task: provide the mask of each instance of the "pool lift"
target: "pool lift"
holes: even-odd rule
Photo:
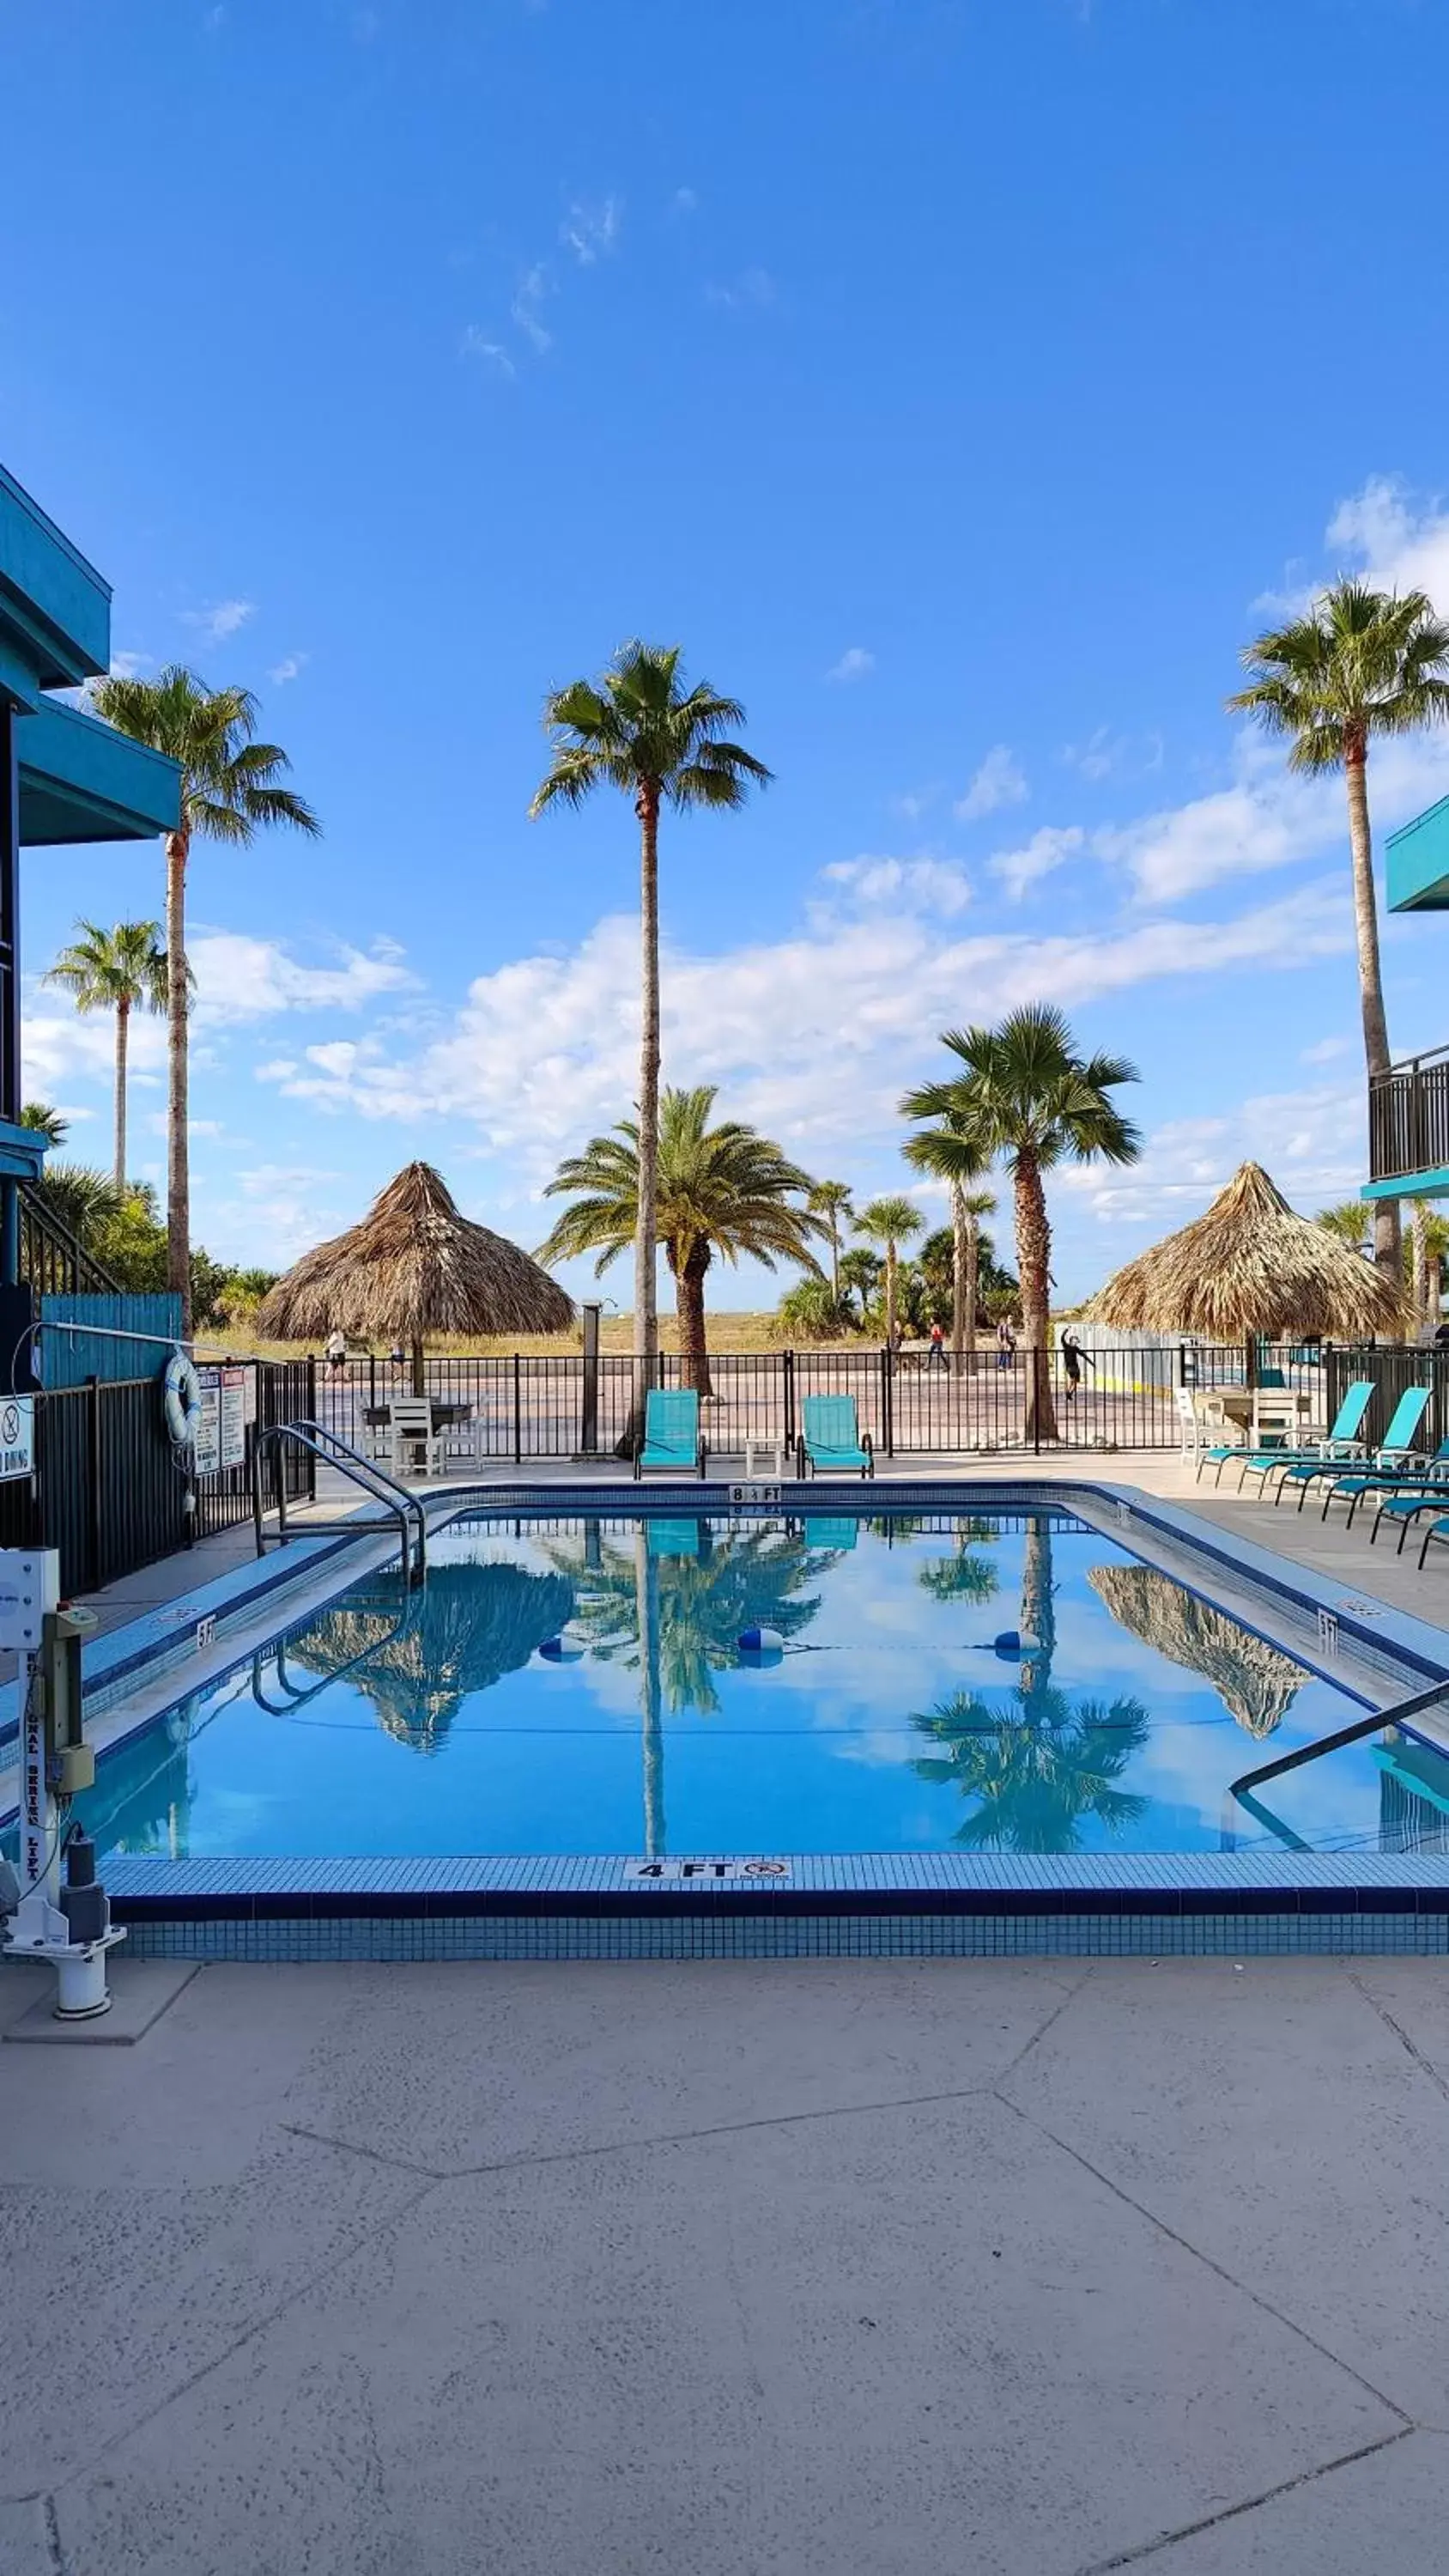
[[[53,1964],[57,1977],[55,2017],[63,2021],[94,2020],[110,2010],[106,1956],[127,1934],[111,1924],[108,1896],[96,1878],[94,1844],[70,1818],[71,1798],[95,1782],[95,1752],[83,1741],[81,1641],[95,1627],[95,1614],[60,1603],[58,1550],[0,1549],[0,1647],[17,1653],[20,1706],[20,1870],[0,1861],[0,1911],[6,1918],[3,1955]]]

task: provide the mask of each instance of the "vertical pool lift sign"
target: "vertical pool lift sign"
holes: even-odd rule
[[[195,1426],[195,1467],[200,1475],[244,1464],[246,1455],[245,1432],[248,1370],[242,1365],[199,1368],[200,1403]]]
[[[34,1401],[33,1397],[11,1396],[0,1401],[0,1481],[11,1481],[30,1477],[34,1471]]]

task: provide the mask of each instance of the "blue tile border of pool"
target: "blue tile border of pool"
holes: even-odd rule
[[[1070,1954],[1177,1955],[1211,1952],[1449,1952],[1449,1856],[1283,1853],[1043,1857],[940,1854],[781,1855],[783,1878],[640,1884],[638,1857],[170,1860],[114,1856],[105,1867],[117,1921],[127,1924],[132,1954],[254,1958],[594,1958]],[[778,1501],[733,1502],[728,1484],[520,1483],[433,1489],[425,1494],[432,1533],[461,1519],[506,1521],[598,1511],[618,1519],[692,1512],[710,1517],[1051,1510],[1081,1518],[1130,1550],[1135,1524],[1308,1620],[1328,1610],[1361,1656],[1410,1690],[1449,1676],[1449,1633],[1200,1521],[1191,1511],[1123,1484],[999,1476],[880,1478],[862,1489],[781,1483]],[[299,1537],[284,1551],[225,1574],[89,1646],[84,1659],[87,1702],[105,1703],[191,1649],[183,1628],[213,1618],[221,1635],[355,1543],[346,1536]],[[1303,1642],[1302,1661],[1367,1706],[1365,1697]],[[208,1688],[252,1653],[206,1673]]]

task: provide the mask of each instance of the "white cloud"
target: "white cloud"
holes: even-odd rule
[[[861,646],[850,646],[825,675],[828,680],[834,682],[849,682],[868,676],[875,667],[874,653]]]
[[[198,1027],[249,1021],[296,1009],[360,1009],[382,994],[411,988],[416,982],[395,942],[379,939],[366,952],[338,942],[334,964],[311,965],[298,962],[280,943],[238,933],[202,930],[187,943],[197,986],[195,1022]]]
[[[1162,768],[1164,761],[1164,738],[1154,730],[1139,737],[1126,734],[1115,734],[1106,726],[1100,726],[1081,744],[1064,744],[1060,756],[1064,764],[1077,770],[1085,778],[1094,783],[1112,774],[1142,775]]]
[[[152,665],[152,656],[127,650],[114,650],[111,656],[108,675],[119,678],[137,677]]]
[[[1234,784],[1123,826],[1104,825],[1091,836],[1094,854],[1129,869],[1142,900],[1168,903],[1237,874],[1261,872],[1322,855],[1347,845],[1343,782],[1336,776],[1307,777],[1288,770],[1277,747],[1245,732],[1235,745]],[[1375,823],[1380,830],[1408,817],[1449,789],[1449,735],[1404,737],[1377,745],[1370,763],[1370,791]]]
[[[110,1085],[114,1074],[114,1027],[109,1014],[80,1014],[58,996],[49,993],[25,1004],[22,1028],[22,1058],[26,1096],[54,1099],[70,1080],[91,1079]],[[162,1022],[148,1014],[132,1020],[130,1036],[131,1065],[134,1077],[165,1065],[165,1036]]]
[[[311,657],[305,652],[286,654],[280,662],[269,669],[268,677],[272,685],[280,687],[296,680]]]
[[[966,794],[956,802],[953,810],[960,821],[975,820],[1003,807],[1025,801],[1029,793],[1027,780],[1007,744],[999,743],[990,749],[972,779]]]
[[[480,325],[469,323],[460,336],[460,354],[477,357],[493,365],[509,380],[516,379],[517,369],[514,359],[502,344],[490,338]]]
[[[207,606],[199,610],[182,612],[183,622],[197,629],[208,641],[217,642],[228,639],[255,615],[255,602],[235,596]]]
[[[581,265],[592,265],[616,247],[622,217],[618,201],[612,194],[597,203],[573,201],[559,229],[559,239]]]
[[[1062,865],[1083,848],[1086,835],[1080,826],[1041,827],[1023,847],[994,855],[988,863],[990,872],[1002,879],[1011,900],[1019,901],[1031,886]]]
[[[865,856],[846,861],[832,862],[819,871],[823,880],[842,886],[861,904],[886,903],[950,915],[962,910],[970,900],[970,884],[964,870],[957,863],[925,859],[907,861],[892,857]]]
[[[796,936],[711,956],[670,952],[663,969],[665,1078],[724,1084],[733,1113],[759,1124],[805,1154],[889,1148],[899,1136],[894,1106],[904,1085],[928,1067],[937,1027],[999,1013],[1026,999],[1056,1000],[1069,1009],[1159,978],[1294,967],[1349,948],[1352,935],[1345,890],[1338,876],[1222,924],[1161,920],[1091,935],[1032,938],[1015,932],[944,938],[939,917],[904,900],[837,917],[823,915]],[[409,1058],[385,1056],[375,1039],[329,1070],[309,1052],[276,1080],[281,1093],[386,1121],[457,1119],[473,1124],[488,1150],[515,1157],[531,1182],[547,1175],[562,1149],[621,1115],[638,1079],[637,921],[607,917],[571,952],[520,958],[475,981],[451,1028]]]
[[[1169,1121],[1148,1133],[1140,1163],[1120,1172],[1092,1166],[1062,1167],[1053,1175],[1052,1191],[1080,1205],[1106,1225],[1133,1224],[1143,1241],[1186,1224],[1225,1186],[1244,1159],[1260,1161],[1295,1207],[1305,1213],[1357,1193],[1367,1161],[1366,1120],[1362,1085],[1255,1095],[1226,1107],[1222,1114]]]
[[[1347,553],[1375,584],[1401,591],[1423,588],[1441,611],[1449,610],[1449,513],[1435,498],[1417,505],[1409,487],[1395,477],[1371,476],[1359,492],[1339,504],[1327,531],[1328,544]]]
[[[709,284],[705,289],[706,301],[726,310],[766,309],[775,303],[777,290],[774,279],[766,269],[756,266],[745,269],[733,282]]]
[[[553,290],[547,269],[542,263],[536,263],[527,270],[520,281],[510,308],[513,320],[537,354],[542,355],[552,346],[552,335],[542,323],[538,307]]]
[[[1353,1040],[1341,1035],[1327,1037],[1303,1049],[1299,1060],[1306,1065],[1325,1064],[1336,1060],[1351,1051]]]

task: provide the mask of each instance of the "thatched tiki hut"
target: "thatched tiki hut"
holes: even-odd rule
[[[263,1336],[285,1340],[321,1340],[335,1330],[369,1342],[394,1338],[411,1347],[413,1392],[424,1393],[423,1342],[433,1335],[547,1335],[567,1330],[574,1318],[574,1303],[542,1267],[520,1248],[461,1215],[438,1171],[423,1161],[411,1163],[384,1189],[360,1224],[310,1251],[276,1284],[259,1309],[256,1326]]]
[[[1232,1341],[1260,1334],[1270,1339],[1318,1337],[1353,1340],[1394,1333],[1400,1326],[1399,1301],[1392,1284],[1368,1262],[1314,1222],[1294,1213],[1262,1166],[1247,1161],[1201,1217],[1128,1263],[1108,1280],[1086,1311],[1091,1318],[1120,1327],[1195,1335],[1210,1341]]]

